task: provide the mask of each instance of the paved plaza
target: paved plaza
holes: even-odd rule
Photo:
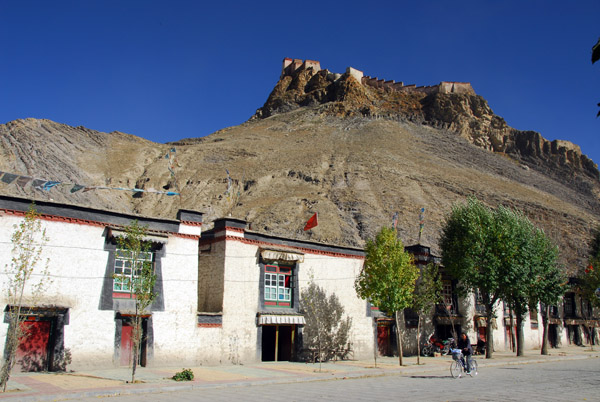
[[[393,400],[420,401],[534,401],[600,401],[600,361],[596,359],[557,361],[524,365],[494,366],[484,369],[475,378],[452,379],[445,371],[436,371],[419,374],[398,374],[386,376],[311,382],[306,383],[262,384],[254,386],[210,388],[141,395],[129,395],[115,398],[115,402],[132,402],[136,401],[155,402],[168,400],[187,401],[251,401],[262,402],[267,400],[306,401],[330,400],[335,401],[378,401]],[[93,401],[98,399],[89,397],[83,401]]]
[[[136,377],[141,383],[127,384],[131,372],[125,368],[59,373],[13,373],[7,393],[0,393],[0,400],[15,401],[96,400],[105,396],[115,401],[212,400],[253,400],[278,399],[305,401],[318,399],[333,400],[373,400],[390,399],[418,401],[513,400],[600,400],[600,352],[581,347],[566,347],[551,350],[549,356],[541,356],[538,351],[527,351],[526,356],[516,358],[513,353],[496,352],[493,359],[478,358],[480,374],[473,378],[451,379],[449,372],[451,358],[447,356],[421,358],[421,364],[417,366],[416,357],[404,358],[404,367],[399,367],[397,358],[380,358],[376,368],[373,361],[342,361],[325,363],[319,372],[319,364],[277,362],[230,366],[192,367],[195,375],[194,382],[177,383],[169,378],[182,368],[140,368]]]

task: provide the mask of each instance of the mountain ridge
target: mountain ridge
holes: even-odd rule
[[[406,245],[418,242],[419,209],[425,207],[425,224],[421,242],[439,254],[438,241],[442,223],[452,205],[474,195],[491,206],[504,205],[522,210],[560,246],[564,266],[572,272],[586,263],[591,232],[600,224],[600,183],[575,147],[557,142],[552,154],[552,144],[531,133],[522,146],[503,139],[504,152],[493,152],[485,144],[492,138],[500,138],[494,130],[512,130],[488,113],[481,100],[471,93],[419,93],[410,89],[400,94],[384,88],[364,88],[351,73],[330,83],[325,72],[311,84],[314,74],[306,69],[292,72],[305,75],[294,83],[282,73],[279,84],[252,119],[238,126],[225,128],[208,136],[160,144],[119,132],[103,133],[83,127],[73,127],[47,120],[25,119],[0,125],[0,171],[72,183],[123,188],[153,189],[181,192],[179,197],[108,189],[71,193],[67,187],[43,191],[0,182],[0,193],[172,219],[180,208],[199,210],[205,214],[206,228],[216,218],[227,216],[248,220],[257,232],[359,248],[399,211],[398,232]],[[319,211],[319,225],[306,233],[302,229],[308,217]],[[487,134],[473,137],[480,126]],[[175,160],[165,158],[173,147]],[[473,138],[483,141],[474,145]]]

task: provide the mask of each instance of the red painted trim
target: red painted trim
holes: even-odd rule
[[[245,231],[245,229],[241,228],[226,226],[225,229],[227,231],[232,231],[242,233],[246,232]]]
[[[137,295],[126,292],[113,292],[112,295],[113,298],[122,299],[135,299]]]
[[[41,214],[40,218],[47,221],[59,222],[75,224],[80,224],[84,225],[102,227],[113,226],[117,226],[119,225],[114,225],[103,222],[96,221],[77,218],[64,217],[60,216],[45,214]],[[177,237],[197,240],[202,237],[199,235],[186,234],[173,232],[160,232],[165,234]],[[27,212],[5,209],[0,209],[0,211],[10,215],[24,217]]]
[[[282,245],[263,241],[253,240],[235,236],[219,236],[211,239],[201,239],[200,245],[203,245],[217,243],[223,241],[238,241],[246,244],[258,246],[271,246],[282,247]],[[305,254],[312,254],[346,258],[364,260],[365,256],[360,256],[349,254],[317,250],[302,247],[284,246],[289,248],[290,252],[299,251]]]
[[[197,327],[202,328],[217,328],[222,327],[222,324],[214,323],[199,323],[198,322]]]
[[[106,226],[106,224],[101,222],[95,221],[76,218],[63,217],[54,215],[42,214],[41,213],[40,218],[45,220],[62,222],[71,223],[83,224],[93,226]],[[0,211],[4,212],[11,215],[20,216],[25,216],[27,212],[4,209],[0,209]]]
[[[182,224],[190,226],[202,226],[202,222],[184,221],[180,221],[180,224]]]

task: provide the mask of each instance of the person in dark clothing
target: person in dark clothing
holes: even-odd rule
[[[457,345],[457,348],[461,350],[465,360],[466,364],[466,374],[470,374],[471,369],[470,364],[471,355],[473,354],[473,350],[469,339],[464,331],[459,338]]]

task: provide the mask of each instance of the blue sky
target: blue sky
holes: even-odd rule
[[[491,1],[287,2],[275,1],[249,2],[151,1],[103,0],[67,1],[0,0],[0,123],[26,117],[45,118],[75,126],[81,125],[100,131],[123,131],[158,142],[208,135],[216,130],[244,122],[263,104],[278,79],[283,57],[320,60],[322,68],[341,73],[350,65],[369,75],[419,85],[431,85],[443,81],[470,81],[477,93],[485,97],[494,111],[517,129],[539,131],[546,139],[567,139],[581,146],[583,153],[600,163],[600,118],[596,118],[600,96],[600,64],[591,65],[591,48],[600,36],[600,1]]]

